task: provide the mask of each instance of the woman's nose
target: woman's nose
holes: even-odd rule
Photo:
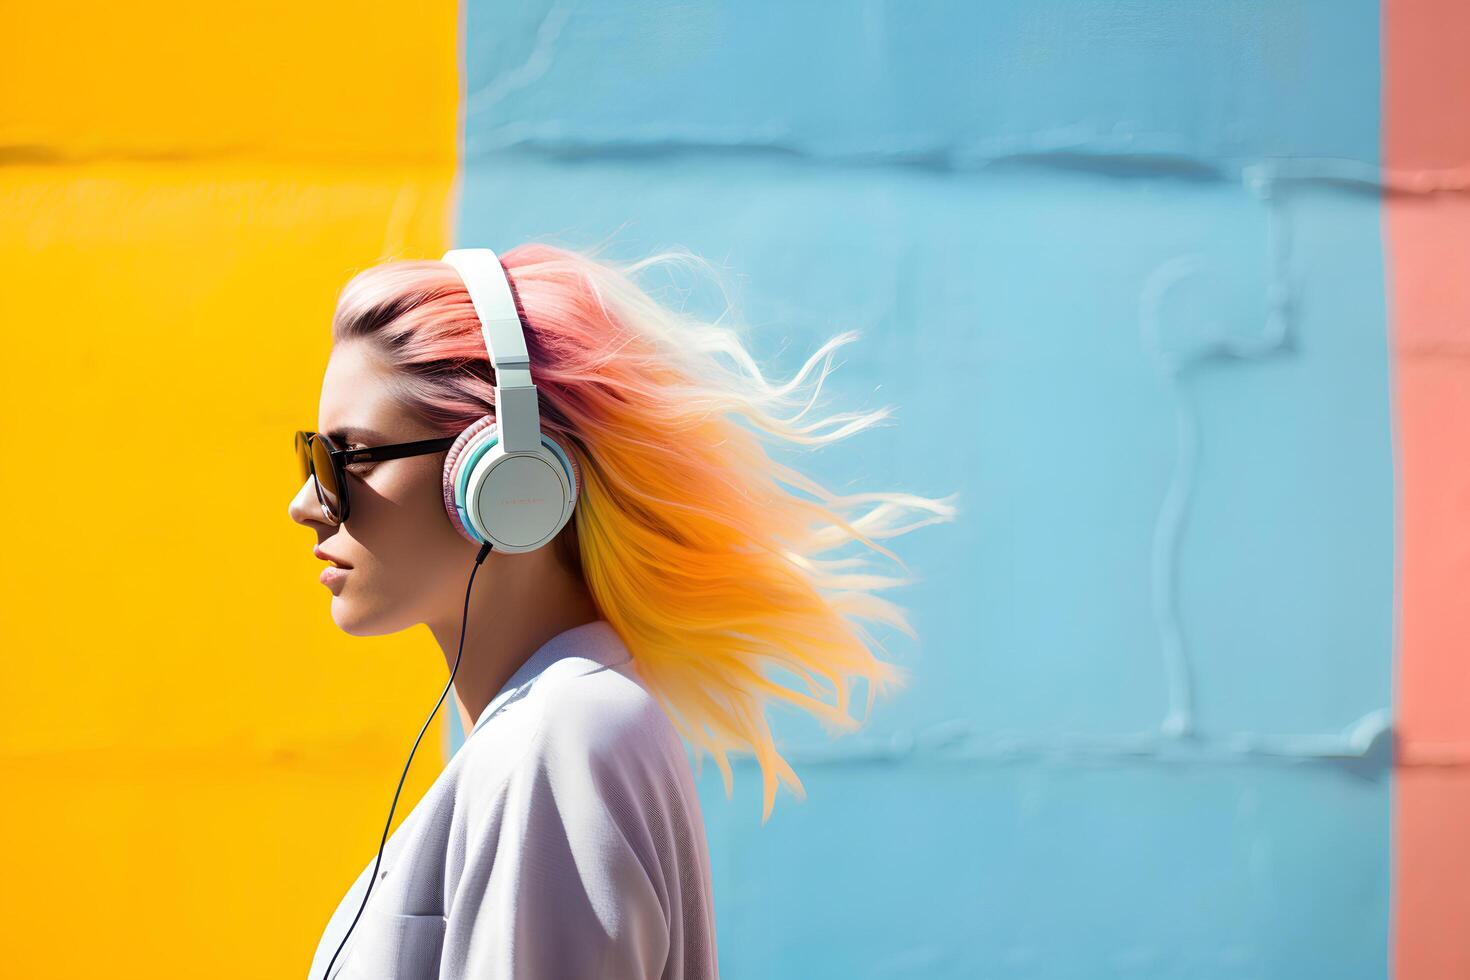
[[[311,523],[321,524],[326,523],[316,492],[311,480],[306,479],[288,505],[288,513],[292,520],[303,525]]]

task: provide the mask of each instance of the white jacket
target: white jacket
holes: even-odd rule
[[[637,676],[627,647],[607,620],[596,620],[558,634],[531,656],[490,702],[439,777],[389,838],[366,908],[333,967],[332,978],[386,980],[575,980],[581,978],[716,980],[717,962],[709,860],[702,816],[683,740]],[[323,980],[323,972],[357,912],[378,851],[374,846],[366,866],[327,923],[307,980]]]

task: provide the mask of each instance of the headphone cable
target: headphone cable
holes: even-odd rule
[[[476,571],[492,549],[492,544],[486,541],[480,550],[471,571],[466,591],[463,617],[457,655],[448,682],[415,741],[398,784],[378,852],[362,902],[352,922],[328,964],[322,980],[328,980],[333,965],[362,914],[377,877],[377,873],[392,823],[392,818],[405,779],[420,740],[451,687],[462,656],[471,591]]]

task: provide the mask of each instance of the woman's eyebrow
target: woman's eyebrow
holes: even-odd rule
[[[381,442],[385,441],[385,437],[371,429],[355,427],[344,427],[331,430],[325,434],[334,441],[345,442],[362,442],[366,441]]]

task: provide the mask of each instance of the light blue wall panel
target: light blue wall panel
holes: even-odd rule
[[[1056,151],[1183,155],[1185,170],[1213,169],[1223,162],[1289,154],[1376,160],[1379,62],[1378,4],[1357,0],[1170,3],[1160,0],[770,2],[643,2],[470,4],[465,42],[468,80],[466,154],[476,158],[517,146],[580,158],[768,148],[817,162],[846,157],[968,167],[1005,154]]]
[[[733,805],[708,761],[700,782],[711,841],[723,968],[729,977],[1381,977],[1387,969],[1393,486],[1378,199],[1346,181],[1378,157],[1378,7],[1364,3],[640,4],[492,5],[468,6],[466,150],[459,242],[505,247],[532,237],[586,245],[614,233],[621,258],[680,244],[730,268],[757,355],[787,373],[836,331],[861,329],[828,382],[833,410],[897,405],[891,424],[798,463],[837,489],[901,488],[937,497],[959,489],[962,520],[897,542],[922,583],[889,595],[911,610],[922,641],[883,637],[917,679],[861,734],[829,744],[816,723],[781,708],[772,716],[811,797],[782,796],[762,829],[757,769],[740,765]],[[713,316],[721,298],[704,292],[689,304]]]
[[[736,807],[713,806],[706,815],[717,840],[722,975],[731,977],[1008,978],[1196,977],[1223,980],[1268,977],[1349,980],[1385,977],[1388,892],[1375,861],[1343,859],[1388,833],[1381,779],[1355,778],[1327,766],[1210,766],[1130,764],[969,766],[932,760],[856,766],[822,765],[805,768],[811,799],[762,827],[746,815],[759,809],[760,787],[752,781],[736,793]]]

